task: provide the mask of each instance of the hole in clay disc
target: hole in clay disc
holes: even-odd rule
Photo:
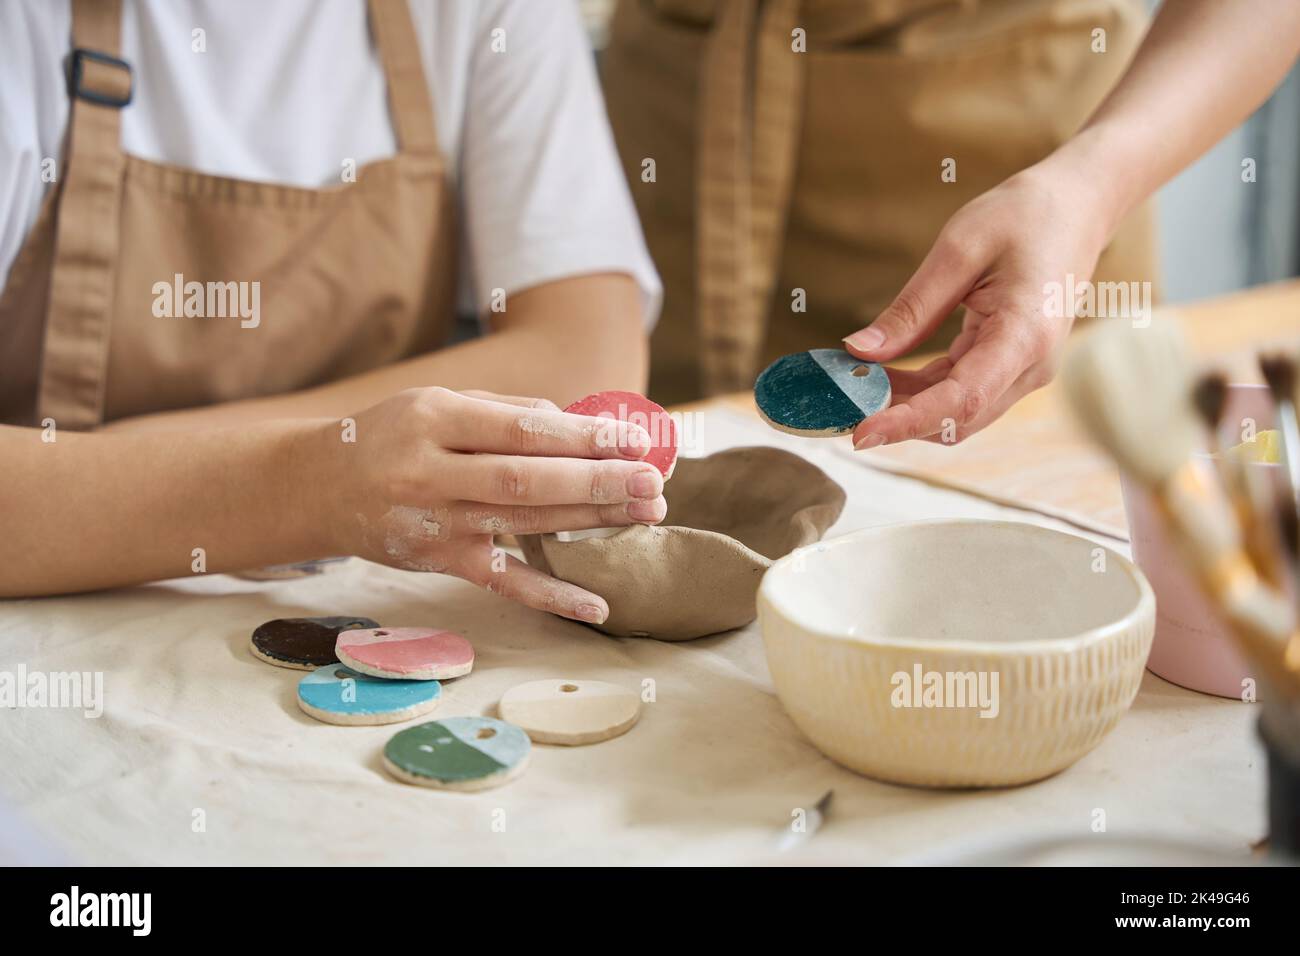
[[[579,690],[578,685],[567,683],[560,686],[560,691],[566,693],[573,693]]]
[[[334,676],[338,679],[349,679],[352,675],[347,671],[341,668],[334,671]]]
[[[374,632],[376,636],[387,636],[388,632],[384,630],[378,630]]]
[[[478,730],[476,735],[477,739],[488,739],[494,737],[496,733],[495,729],[489,727],[485,727]]]
[[[870,373],[870,368],[865,365],[861,365],[854,368],[851,372],[852,375],[856,377],[864,377]]]

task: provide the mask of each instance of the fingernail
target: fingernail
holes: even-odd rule
[[[627,430],[624,442],[620,449],[620,453],[636,458],[643,458],[651,448],[651,444],[649,436],[644,430],[638,427],[631,427]]]
[[[590,604],[581,604],[576,607],[575,612],[577,618],[587,623],[596,624],[604,623],[607,616],[605,610],[596,605]]]
[[[658,471],[639,471],[629,478],[627,485],[628,494],[634,498],[645,499],[657,498],[662,493],[662,478]]]
[[[864,450],[876,447],[884,443],[886,438],[882,435],[877,433],[868,433],[860,440],[856,442],[854,446],[855,450]]]
[[[885,335],[879,328],[869,327],[846,337],[843,341],[853,348],[865,351],[877,349],[883,345],[885,340]]]
[[[630,502],[625,509],[627,513],[634,521],[655,522],[662,520],[666,513],[666,503],[659,497],[652,500],[641,500]]]

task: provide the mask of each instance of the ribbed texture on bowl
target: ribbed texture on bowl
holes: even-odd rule
[[[760,619],[770,669],[780,698],[795,724],[828,756],[855,771],[886,781],[932,787],[1008,786],[1037,780],[1066,768],[1096,746],[1130,706],[1139,688],[1154,629],[1153,615],[1072,649],[1067,642],[1044,642],[1043,646],[1019,653],[959,653],[936,649],[922,652],[807,634],[777,615],[760,600]],[[899,671],[911,674],[918,661],[924,672],[999,672],[999,712],[996,717],[980,718],[978,709],[894,707],[892,676]]]

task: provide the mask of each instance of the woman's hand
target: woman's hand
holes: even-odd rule
[[[851,354],[876,362],[893,360],[923,342],[958,303],[967,305],[964,327],[944,358],[917,372],[891,371],[895,404],[860,424],[853,435],[857,449],[911,438],[960,439],[994,420],[1019,398],[1050,380],[1072,317],[1044,315],[1045,284],[1089,281],[1101,251],[1123,216],[1252,113],[1288,74],[1300,48],[1300,4],[1254,4],[1244,0],[1190,0],[1163,4],[1123,77],[1079,131],[1046,159],[972,201],[952,217],[924,262],[896,299],[872,325],[845,340]]]
[[[639,426],[560,412],[550,401],[425,388],[402,392],[355,416],[355,441],[342,441],[340,423],[330,423],[317,437],[328,448],[330,510],[340,515],[333,544],[337,553],[353,554],[402,569],[449,573],[532,607],[591,623],[603,622],[609,611],[602,597],[551,577],[494,548],[492,535],[534,533],[658,522],[666,515],[662,476],[654,466],[638,461],[650,449],[650,436]]]
[[[959,303],[966,306],[963,327],[945,356],[916,371],[887,369],[893,389],[893,405],[858,424],[853,437],[857,450],[917,438],[943,442],[959,441],[996,419],[1023,396],[1051,381],[1073,318],[1069,315],[1054,315],[1045,306],[1048,284],[1089,281],[1113,225],[1099,196],[1090,193],[1085,178],[1054,167],[1050,159],[1015,176],[964,206],[946,224],[921,266],[892,303],[870,326],[844,339],[851,355],[885,364],[920,346]]]

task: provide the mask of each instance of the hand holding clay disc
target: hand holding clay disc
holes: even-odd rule
[[[645,430],[650,435],[651,449],[643,458],[645,462],[655,465],[666,479],[671,476],[678,455],[678,439],[675,422],[662,406],[634,392],[612,390],[592,394],[571,404],[563,410],[567,413],[585,415],[637,426]]]
[[[592,394],[567,406],[564,412],[601,418],[613,422],[635,425],[645,430],[650,435],[651,449],[643,460],[655,466],[667,480],[674,470],[678,454],[678,437],[675,423],[667,411],[657,404],[634,392],[612,390]],[[589,538],[608,537],[618,532],[622,527],[608,527],[572,531],[562,530],[555,532],[560,541],[575,541]]]

